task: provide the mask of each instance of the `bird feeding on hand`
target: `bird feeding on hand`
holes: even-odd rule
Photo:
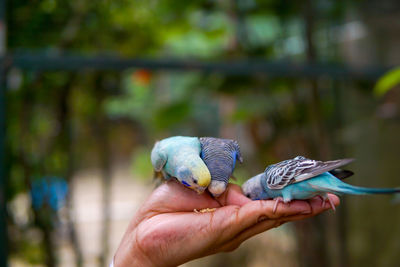
[[[275,212],[279,202],[287,203],[294,199],[301,199],[299,200],[309,199],[316,196],[320,196],[325,201],[327,198],[333,210],[335,210],[333,203],[329,198],[328,193],[340,195],[345,194],[357,195],[372,194],[385,194],[400,193],[400,188],[368,188],[355,186],[345,183],[339,179],[343,173],[336,169],[353,161],[353,159],[342,159],[330,161],[318,161],[299,156],[297,157],[268,166],[264,172],[251,178],[242,185],[243,193],[249,198],[253,200],[268,199],[275,199],[275,204],[273,210]],[[344,171],[344,177],[353,174],[348,171]],[[339,178],[335,177],[336,174]]]
[[[187,187],[192,189],[201,194],[207,188],[211,181],[211,175],[206,165],[200,157],[201,149],[201,145],[199,139],[195,137],[175,136],[173,137],[167,138],[157,142],[154,146],[151,153],[151,161],[156,173],[159,173],[166,179],[176,178],[181,183]]]
[[[229,180],[234,170],[237,159],[241,164],[243,161],[238,143],[235,140],[218,138],[208,137],[200,137],[201,149],[201,157],[205,163],[209,170],[211,175],[211,182],[209,186],[208,185],[208,190],[213,197],[219,197],[223,193],[224,193],[228,185]]]

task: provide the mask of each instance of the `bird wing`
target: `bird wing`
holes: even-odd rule
[[[355,172],[353,172],[349,170],[338,169],[334,169],[328,172],[333,175],[337,178],[341,180],[345,179],[355,174],[353,173]]]
[[[160,146],[160,142],[156,142],[156,143],[153,148],[151,154],[151,161],[155,171],[158,172],[160,172],[163,168],[167,161],[167,154]]]
[[[310,159],[300,156],[293,159],[283,161],[276,164],[271,165],[266,168],[265,172],[267,179],[267,183],[268,188],[273,189],[280,189],[290,184],[295,183],[306,180],[321,174],[325,172],[330,171],[337,168],[347,164],[353,161],[353,159],[342,159],[330,161],[323,162]]]
[[[237,141],[236,140],[232,140],[232,144],[234,147],[236,152],[236,156],[240,163],[243,163],[243,159],[241,155],[240,147]]]

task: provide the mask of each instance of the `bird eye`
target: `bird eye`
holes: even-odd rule
[[[196,185],[198,182],[198,180],[194,178],[193,177],[193,181]]]
[[[250,194],[246,194],[247,199],[248,198],[251,198]]]

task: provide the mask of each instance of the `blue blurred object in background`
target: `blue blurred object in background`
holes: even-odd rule
[[[66,197],[68,193],[68,185],[66,181],[59,177],[51,176],[49,177],[44,177],[33,181],[30,193],[31,193],[32,205],[37,210],[42,208],[47,205],[53,210],[57,211],[65,205]]]

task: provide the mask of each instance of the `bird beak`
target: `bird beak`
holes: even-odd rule
[[[207,187],[195,187],[194,189],[198,194],[202,194],[205,190]]]

